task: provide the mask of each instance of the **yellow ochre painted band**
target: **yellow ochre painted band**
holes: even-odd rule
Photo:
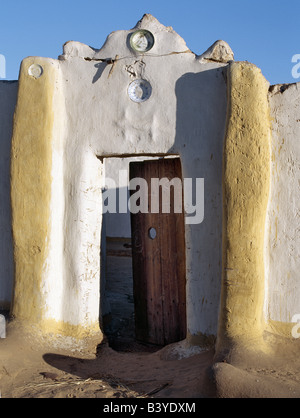
[[[264,250],[265,224],[270,184],[270,142],[271,136],[268,97],[269,84],[255,65],[245,62],[232,62],[228,67],[227,77],[228,89],[228,105],[223,160],[223,255],[221,306],[219,322],[218,347],[260,339],[264,328],[263,310],[265,283]]]
[[[18,98],[14,119],[11,162],[11,186],[12,220],[15,268],[14,294],[12,312],[14,316],[21,320],[28,320],[33,323],[40,321],[43,309],[43,302],[41,298],[41,284],[43,269],[48,253],[48,241],[50,230],[51,169],[52,165],[52,135],[54,115],[53,108],[53,95],[55,83],[55,70],[46,59],[38,58],[38,64],[44,69],[41,77],[35,77],[29,74],[29,68],[37,61],[33,56],[23,60],[20,71]]]
[[[80,325],[74,325],[66,322],[49,319],[44,319],[39,325],[40,330],[45,334],[49,334],[58,335],[66,337],[70,337],[70,336],[79,340],[83,340],[87,338],[91,338],[93,336],[100,336],[99,322],[92,323],[86,326]]]

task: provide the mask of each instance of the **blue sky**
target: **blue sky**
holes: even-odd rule
[[[73,40],[82,42],[99,49],[103,44],[108,34],[116,30],[133,28],[144,13],[150,13],[166,26],[171,26],[186,42],[188,47],[195,53],[199,55],[218,39],[228,42],[234,52],[236,60],[246,60],[257,65],[271,84],[296,82],[300,80],[293,78],[291,72],[294,65],[291,61],[293,56],[300,53],[300,0],[204,0],[147,0],[105,0],[71,0],[51,0],[47,1],[37,0],[0,0],[0,54],[4,55],[6,62],[6,79],[13,80],[18,78],[20,62],[27,56],[37,56],[57,58],[62,51],[62,46],[66,41]]]

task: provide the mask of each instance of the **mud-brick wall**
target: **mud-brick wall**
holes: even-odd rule
[[[10,166],[11,144],[13,116],[17,97],[18,81],[0,81],[0,309],[8,309],[12,298],[13,278],[13,256],[12,245],[11,222],[10,187]]]

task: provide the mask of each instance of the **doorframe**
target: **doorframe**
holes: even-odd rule
[[[101,272],[100,281],[100,298],[99,319],[100,329],[105,337],[105,334],[103,322],[103,318],[106,313],[103,314],[104,305],[106,305],[107,301],[107,297],[105,293],[106,277],[106,273],[105,269],[106,263],[106,239],[107,237],[105,223],[105,213],[102,216],[102,227],[100,249],[100,255],[101,263],[100,268]],[[104,182],[106,177],[105,172],[105,160],[110,158],[123,159],[128,159],[128,164],[127,168],[128,172],[128,179],[127,186],[129,183],[129,164],[131,159],[138,158],[142,159],[139,161],[143,161],[142,158],[157,159],[174,158],[179,158],[182,169],[182,158],[180,154],[176,153],[152,153],[132,154],[131,153],[122,155],[114,154],[110,155],[98,156],[97,157],[101,162],[104,166]],[[188,331],[187,298],[187,274],[186,275],[186,280],[185,284],[186,288],[186,308],[186,338],[188,335]],[[185,257],[185,260],[187,260],[186,233],[186,226],[184,226]],[[184,182],[182,182],[183,198],[183,209],[184,207]],[[185,268],[186,274],[187,272],[187,266],[185,262]],[[128,212],[128,216],[130,217],[130,213],[127,205]],[[130,222],[131,225],[131,219]]]

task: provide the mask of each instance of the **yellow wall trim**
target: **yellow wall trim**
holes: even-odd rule
[[[23,60],[20,71],[18,98],[14,120],[12,144],[11,173],[11,185],[12,219],[15,271],[14,296],[12,314],[20,320],[27,320],[34,324],[40,321],[43,308],[41,297],[41,284],[43,269],[48,253],[48,244],[50,224],[51,172],[52,162],[52,133],[54,116],[53,109],[53,97],[55,82],[55,70],[46,59],[38,58],[38,62],[43,68],[43,74],[38,78],[34,77],[28,73],[29,67],[37,61],[32,56]]]
[[[65,337],[71,336],[79,340],[83,340],[87,338],[91,338],[93,335],[98,337],[102,335],[99,328],[99,322],[94,323],[89,325],[90,326],[75,325],[61,321],[58,321],[50,319],[45,319],[38,325],[43,334],[50,336],[52,333],[54,337],[58,335]]]
[[[267,326],[267,330],[273,334],[275,334],[289,339],[293,339],[293,329],[295,329],[298,335],[299,333],[300,325],[299,327],[297,323],[286,323],[278,321],[270,320],[268,320]]]
[[[261,338],[264,327],[263,311],[265,280],[264,255],[265,222],[268,202],[270,182],[270,122],[268,98],[268,92],[269,84],[255,65],[244,62],[233,62],[228,67],[227,79],[228,87],[228,100],[227,123],[224,143],[223,166],[223,255],[221,305],[217,346],[219,350],[224,346],[256,340]]]

